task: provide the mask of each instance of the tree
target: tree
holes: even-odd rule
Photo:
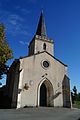
[[[77,96],[77,101],[80,101],[80,93],[78,93]]]
[[[73,105],[74,103],[77,99],[77,90],[76,86],[74,86],[71,93],[72,101]]]
[[[74,101],[78,100],[77,99],[77,90],[76,86],[73,87],[74,97]]]
[[[77,89],[75,85],[73,88],[74,96],[78,95],[77,94]]]
[[[7,64],[6,64],[8,60],[13,58],[12,50],[10,48],[7,41],[5,32],[5,28],[3,24],[0,24],[0,80],[2,77],[2,75],[7,73],[8,68]]]

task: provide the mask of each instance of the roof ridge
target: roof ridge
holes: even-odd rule
[[[55,59],[56,60],[62,64],[67,67],[68,65],[65,64],[61,61],[46,51],[41,51],[43,52],[36,53],[32,55],[28,56],[20,57],[20,59],[22,59],[28,57],[34,56],[45,52]]]

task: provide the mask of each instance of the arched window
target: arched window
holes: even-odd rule
[[[43,44],[43,49],[46,50],[46,43]]]

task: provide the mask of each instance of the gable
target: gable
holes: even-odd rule
[[[40,52],[30,56],[20,57],[20,59],[28,58],[31,57],[36,56],[34,57],[41,55],[41,54],[45,54],[49,56],[54,60],[58,62],[66,67],[68,66],[61,61],[60,60],[53,56],[49,53],[46,51],[42,51],[44,52]],[[43,57],[44,59],[44,56]]]

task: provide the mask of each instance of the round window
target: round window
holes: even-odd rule
[[[43,67],[48,68],[49,66],[49,62],[47,61],[43,61]]]

